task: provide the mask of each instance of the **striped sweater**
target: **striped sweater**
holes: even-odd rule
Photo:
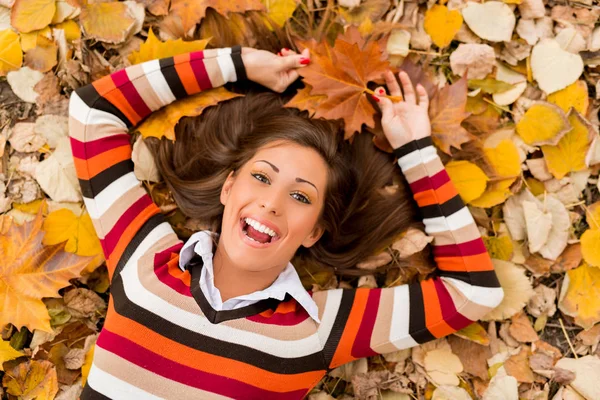
[[[267,299],[239,309],[214,311],[197,286],[202,264],[195,261],[183,272],[178,266],[179,252],[183,245],[134,174],[128,130],[154,111],[180,98],[246,77],[238,45],[231,48],[204,50],[146,62],[117,71],[75,91],[71,94],[69,131],[74,160],[85,203],[105,254],[111,282],[110,299],[105,323],[97,341],[92,366],[81,399],[301,399],[333,368],[360,358],[407,348],[448,335],[477,320],[501,302],[503,293],[473,218],[463,203],[437,155],[430,138],[413,141],[395,150],[399,165],[408,181],[423,215],[426,232],[433,237],[433,252],[438,268],[436,276],[423,281],[389,288],[336,289],[310,293],[319,310],[320,325],[289,295],[282,300]]]

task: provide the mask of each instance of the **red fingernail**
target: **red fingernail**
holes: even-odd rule
[[[301,58],[300,61],[301,64],[306,65],[310,63],[310,59],[305,58]]]
[[[373,95],[371,95],[373,99],[377,102],[380,102],[380,100],[377,96]]]
[[[284,51],[289,51],[289,49],[287,48],[283,48]]]
[[[385,93],[384,89],[381,88],[378,90],[380,94],[385,94]]]
[[[277,54],[278,56],[282,56],[281,52],[278,52]]]

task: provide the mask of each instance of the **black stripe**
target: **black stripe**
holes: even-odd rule
[[[494,288],[501,287],[499,282],[495,271],[477,271],[473,272],[453,271],[443,271],[439,270],[439,276],[454,278],[458,280],[462,281],[468,284],[478,286],[490,288]]]
[[[113,280],[118,276],[131,256],[133,254],[140,244],[153,229],[165,221],[165,219],[162,213],[154,215],[148,219],[136,233],[133,238],[128,244],[125,249],[118,262],[113,273]]]
[[[343,289],[342,296],[337,315],[326,343],[324,344],[323,355],[327,369],[330,370],[330,365],[342,335],[352,308],[356,292],[355,289]]]
[[[89,382],[90,381],[86,381],[86,385],[85,385],[81,394],[79,398],[81,400],[110,400],[110,398],[96,391],[92,388],[90,387]]]
[[[416,139],[411,141],[405,144],[400,147],[393,150],[393,154],[399,159],[404,156],[413,152],[414,151],[418,150]]]
[[[83,196],[91,199],[104,190],[109,185],[121,177],[134,170],[134,165],[131,159],[126,159],[104,170],[89,180],[79,179],[79,181],[82,191]]]
[[[436,338],[426,327],[424,302],[421,284],[418,281],[413,283],[409,284],[409,333],[415,341],[421,344],[436,339]]]
[[[99,94],[95,88],[92,84],[89,84],[76,90],[76,92],[88,107],[95,109],[101,110],[116,116],[124,123],[126,124],[128,128],[131,128],[133,125],[128,119],[120,110],[107,100],[99,95]]]
[[[418,149],[422,149],[431,145],[433,145],[432,137],[431,136],[427,136],[416,140],[417,144]]]
[[[162,73],[172,92],[176,99],[181,99],[189,96],[187,93],[174,66],[174,61],[173,57],[168,57],[159,59],[159,63]]]
[[[253,365],[271,372],[282,374],[293,374],[316,370],[323,367],[322,353],[319,351],[312,354],[296,358],[282,358],[258,350],[254,348],[213,338],[187,329],[169,321],[128,300],[124,292],[122,277],[113,280],[111,291],[116,312],[123,316],[139,323],[159,334],[185,346],[222,357],[239,361]]]
[[[241,55],[241,45],[236,45],[231,48],[232,51],[231,56],[235,69],[238,82],[247,80],[247,76],[246,71]]]
[[[279,300],[275,298],[264,299],[250,305],[231,310],[225,310],[217,311],[212,307],[206,298],[199,284],[201,272],[203,265],[202,257],[196,254],[186,265],[186,269],[191,271],[191,280],[190,287],[192,295],[206,317],[211,323],[216,324],[224,321],[252,316],[260,313],[269,309],[275,310],[280,303],[291,300],[291,295],[287,292],[283,300]]]
[[[434,218],[444,216],[449,216],[460,210],[465,207],[464,203],[458,194],[444,203],[440,204],[434,204],[421,207],[420,209],[424,218]]]

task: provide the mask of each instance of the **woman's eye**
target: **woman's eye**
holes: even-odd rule
[[[294,193],[295,195],[299,195],[299,198],[304,200],[299,200],[302,202],[306,204],[311,204],[310,200],[305,196],[299,193]]]
[[[265,183],[269,183],[268,176],[267,178],[264,174],[258,173],[252,173],[251,175],[256,179],[261,182]],[[304,195],[300,193],[294,193],[294,195],[298,195],[300,197],[294,197],[297,199],[301,202],[305,204],[312,204],[309,199],[309,198]],[[264,179],[259,179],[262,178]]]
[[[262,182],[265,182],[265,184],[268,180],[265,175],[257,173],[252,174],[253,178],[254,177],[258,180]],[[260,177],[264,178],[265,180],[258,179],[257,176]]]

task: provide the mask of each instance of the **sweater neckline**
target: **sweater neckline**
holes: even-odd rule
[[[280,303],[290,300],[291,296],[288,292],[283,300],[273,298],[264,299],[252,304],[231,310],[215,310],[205,296],[200,286],[200,281],[201,271],[204,265],[202,257],[196,254],[185,266],[185,269],[189,271],[191,276],[190,289],[192,295],[196,302],[200,307],[203,313],[211,323],[216,324],[224,321],[252,316],[263,312],[269,309],[276,309]]]

